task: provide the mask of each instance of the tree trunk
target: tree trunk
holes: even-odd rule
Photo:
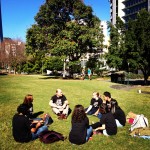
[[[148,75],[144,75],[144,85],[148,85]]]

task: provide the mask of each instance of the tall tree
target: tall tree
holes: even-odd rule
[[[32,26],[27,32],[27,36],[26,52],[35,56],[39,55],[44,58],[46,53],[57,56],[61,56],[64,61],[68,60],[74,62],[78,61],[82,54],[89,52],[95,53],[102,45],[103,39],[103,35],[100,28],[100,21],[97,17],[92,14],[92,9],[90,6],[86,6],[81,0],[47,0],[45,4],[42,5],[39,11],[35,17],[36,24],[32,25]]]
[[[114,69],[119,70],[123,68],[124,66],[125,65],[123,59],[124,61],[125,42],[124,44],[125,33],[124,35],[125,27],[125,26],[121,19],[118,16],[117,19],[116,25],[112,25],[111,23],[108,23],[108,26],[110,30],[110,45],[108,49],[108,54],[107,52],[105,56],[107,60],[107,64],[108,64],[110,68],[116,68]]]
[[[19,39],[15,39],[13,40],[9,38],[5,38],[1,44],[0,47],[0,64],[3,69],[7,69],[5,70],[9,72],[13,69],[15,74],[18,68],[19,70],[20,65],[24,62],[26,61],[25,50],[25,44]]]
[[[150,75],[150,38],[150,13],[143,9],[137,15],[137,19],[133,21],[131,21],[128,25],[128,29],[126,35],[126,43],[127,51],[126,53],[129,57],[130,67],[134,68],[134,70],[140,69],[143,72],[145,84],[147,84],[147,80],[149,75]]]

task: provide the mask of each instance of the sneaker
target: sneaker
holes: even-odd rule
[[[96,135],[101,135],[103,134],[99,131],[93,131],[93,134]]]
[[[67,115],[63,114],[63,119],[67,119]]]
[[[92,137],[89,137],[89,140],[92,140]]]
[[[59,120],[63,120],[62,116],[59,116],[58,118]]]

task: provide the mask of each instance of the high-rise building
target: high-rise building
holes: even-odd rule
[[[136,20],[136,16],[139,11],[144,8],[148,11],[150,11],[150,0],[124,0],[124,2],[123,2],[125,6],[124,13],[125,11],[125,16],[123,17],[125,22],[127,23],[129,20],[130,19],[134,20],[135,18]]]
[[[120,17],[124,22],[123,17],[125,14],[123,10],[125,6],[123,3],[124,0],[109,0],[110,4],[110,20],[113,25],[116,24],[116,20],[117,16]]]
[[[1,0],[0,1],[0,42],[4,41],[3,40],[3,31],[2,24],[2,20],[1,7]]]
[[[148,11],[150,11],[150,0],[109,0],[110,4],[110,20],[112,24],[116,24],[116,20],[117,16],[120,17],[123,21],[123,22],[127,23],[129,19],[136,19],[136,16],[139,11],[143,8],[144,8]]]

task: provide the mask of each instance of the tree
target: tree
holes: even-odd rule
[[[146,85],[147,84],[147,80],[149,75],[150,75],[150,37],[150,13],[143,9],[137,15],[137,19],[133,21],[130,21],[129,25],[128,23],[128,29],[126,35],[126,49],[127,47],[126,55],[128,55],[128,61],[130,65],[130,67],[134,68],[134,70],[140,69],[143,73],[144,77],[144,81]]]
[[[18,71],[20,66],[23,62],[27,61],[26,60],[25,51],[25,45],[21,40],[17,39],[15,41],[15,39],[13,40],[9,38],[5,38],[3,42],[1,44],[1,51],[0,49],[1,53],[1,67],[4,68],[10,72],[12,70],[13,70],[15,75],[17,69]]]
[[[124,40],[125,36],[124,32],[125,30],[125,26],[121,19],[118,16],[117,19],[116,25],[112,25],[112,24],[108,22],[108,26],[110,30],[110,45],[108,49],[108,53],[106,53],[105,58],[106,56],[107,64],[108,64],[110,68],[116,68],[114,69],[119,70],[123,69],[125,64],[123,63],[124,58],[125,46]]]
[[[27,54],[31,54],[35,57],[40,56],[41,58],[45,57],[45,54],[51,54],[51,56],[61,56],[63,61],[69,60],[69,62],[74,62],[78,61],[82,54],[89,52],[95,53],[102,45],[103,39],[103,35],[100,28],[100,21],[97,17],[92,14],[92,9],[90,6],[86,6],[81,0],[47,0],[45,4],[42,5],[39,11],[35,17],[36,24],[32,25],[32,27],[28,29],[27,34],[27,39],[26,50]]]

